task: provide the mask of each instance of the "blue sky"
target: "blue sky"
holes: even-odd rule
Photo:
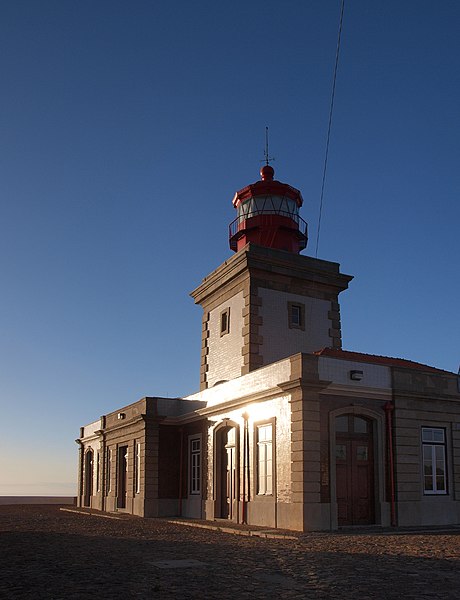
[[[0,22],[1,131],[0,160],[0,404],[0,494],[74,493],[79,426],[146,395],[183,396],[199,389],[201,311],[187,294],[229,256],[227,226],[234,217],[231,201],[235,191],[258,179],[266,126],[270,126],[270,143],[277,178],[301,189],[305,201],[302,216],[309,223],[310,241],[305,254],[314,254],[327,124],[340,9],[339,0],[239,1],[123,1],[17,0],[2,5]],[[453,0],[440,3],[354,0],[346,2],[319,250],[319,257],[341,263],[342,271],[356,277],[341,298],[343,341],[345,349],[407,358],[456,372],[460,360],[459,283],[460,5]]]

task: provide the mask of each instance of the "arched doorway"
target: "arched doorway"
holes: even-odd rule
[[[374,462],[373,424],[372,420],[356,414],[343,414],[335,418],[335,426],[336,438],[335,442],[337,515],[339,526],[354,525],[366,525],[375,523]]]
[[[84,506],[90,506],[91,502],[91,497],[93,494],[93,452],[90,448],[85,454],[84,469]]]
[[[216,432],[215,444],[216,452],[215,481],[216,485],[215,504],[215,516],[219,518],[233,520],[237,518],[239,480],[238,475],[238,430],[237,426],[228,425],[221,428]]]

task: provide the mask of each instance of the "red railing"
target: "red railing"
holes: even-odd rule
[[[297,224],[300,233],[307,238],[308,226],[307,224],[299,215],[290,213],[290,212],[273,209],[266,209],[262,210],[255,210],[243,215],[238,216],[235,220],[230,223],[229,228],[229,235],[230,239],[240,230],[245,228],[245,222],[254,217],[265,215],[272,215],[281,216],[290,220]]]

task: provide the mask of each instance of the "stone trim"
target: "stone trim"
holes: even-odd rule
[[[196,412],[200,417],[207,416],[211,416],[225,412],[228,410],[233,410],[239,407],[243,407],[249,403],[254,403],[263,402],[285,396],[284,390],[277,386],[257,393],[246,395],[236,399],[229,400],[223,403],[215,404],[211,406],[196,410]]]
[[[208,360],[209,351],[208,340],[210,336],[209,325],[210,315],[211,311],[221,306],[226,302],[234,298],[238,293],[243,292],[248,288],[246,274],[242,275],[237,282],[233,282],[232,286],[226,289],[219,290],[219,294],[215,297],[206,299],[203,303],[203,307],[204,311],[202,321],[202,340],[200,378],[200,391],[209,388],[207,374],[209,369]],[[220,333],[221,337],[226,334]],[[228,307],[222,311],[223,313]]]
[[[263,339],[260,333],[260,326],[264,322],[258,311],[262,306],[262,298],[258,295],[256,287],[248,280],[248,284],[245,289],[244,294],[245,306],[243,310],[243,343],[242,348],[243,364],[241,370],[241,375],[247,374],[263,365],[263,358],[260,353],[260,349]]]
[[[210,334],[208,328],[210,315],[209,311],[204,311],[203,315],[202,324],[202,339],[201,354],[200,377],[200,390],[207,389],[207,373],[208,369],[207,358],[209,350],[208,343],[209,336]]]
[[[391,388],[377,388],[347,385],[335,383],[331,383],[322,393],[326,396],[350,397],[359,399],[363,398],[370,401],[391,400],[393,396]]]
[[[373,422],[374,464],[374,495],[375,523],[381,525],[388,526],[383,508],[387,495],[387,473],[386,446],[385,417],[382,405],[371,408],[364,406],[347,405],[331,410],[328,415],[329,443],[329,489],[331,508],[330,526],[332,530],[339,528],[338,527],[336,480],[336,440],[335,417],[347,414],[365,417]]]
[[[286,292],[311,298],[334,301],[338,299],[338,291],[331,289],[325,289],[324,284],[317,284],[309,282],[300,282],[292,278],[286,279],[286,277],[276,276],[276,275],[269,279],[265,278],[257,278],[255,281],[258,287],[275,291]]]

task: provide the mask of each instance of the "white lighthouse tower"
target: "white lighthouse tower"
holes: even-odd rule
[[[230,247],[236,253],[206,278],[190,295],[203,307],[202,352],[200,386],[204,389],[247,373],[258,368],[299,352],[309,353],[325,347],[341,348],[341,332],[338,296],[347,286],[352,277],[340,273],[339,264],[299,254],[307,245],[307,224],[299,215],[303,200],[299,190],[274,178],[274,169],[270,164],[261,168],[261,180],[247,186],[237,192],[232,200],[238,216],[229,226]]]

